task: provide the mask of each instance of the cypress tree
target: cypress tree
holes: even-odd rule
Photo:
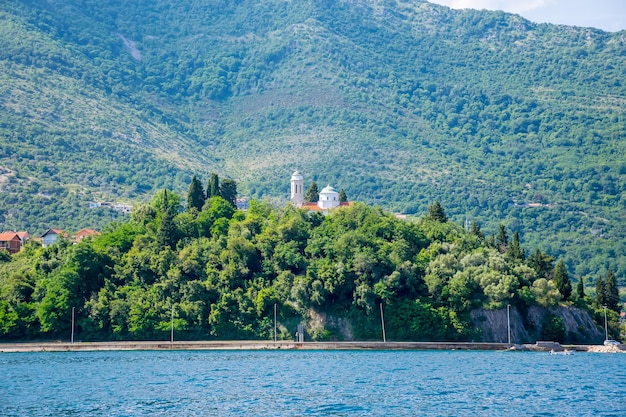
[[[619,292],[616,281],[615,275],[611,267],[607,272],[604,288],[605,290],[605,305],[610,309],[614,311],[618,312],[620,311],[619,300]]]
[[[576,291],[578,298],[582,300],[583,299],[585,298],[584,285],[584,278],[581,276],[578,281],[577,284]]]
[[[237,190],[237,186],[235,181],[231,179],[223,179],[220,188],[220,196],[230,203],[234,207],[236,207]]]
[[[313,202],[317,202],[319,199],[319,192],[318,187],[315,181],[312,181],[312,182],[306,192],[304,198],[305,202],[311,203]]]
[[[554,258],[544,253],[537,249],[535,253],[530,255],[528,258],[528,265],[536,271],[538,278],[549,278],[550,273],[553,269],[552,265]]]
[[[484,239],[485,237],[480,227],[476,221],[473,221],[471,225],[470,233],[475,236],[476,236],[481,239]]]
[[[500,252],[501,253],[505,253],[507,250],[509,242],[508,241],[508,234],[507,234],[505,226],[502,224],[499,225],[498,233],[496,237],[496,242],[497,248]]]
[[[570,280],[565,266],[563,261],[559,260],[556,265],[553,272],[553,280],[557,289],[561,295],[563,301],[568,300],[572,292],[572,288]]]
[[[437,222],[446,223],[448,219],[443,207],[437,199],[432,205],[428,207],[428,218]]]
[[[508,248],[507,247],[506,255],[512,259],[519,260],[525,260],[525,255],[524,250],[521,248],[519,238],[519,233],[516,231],[513,236],[513,238]]]
[[[598,278],[595,284],[595,292],[596,290],[595,302],[597,306],[602,306],[606,305],[607,301],[606,300],[606,294],[605,285],[604,281],[602,277],[598,277]]]
[[[220,183],[218,175],[214,173],[212,173],[209,180],[207,187],[207,199],[211,198],[212,197],[221,196],[220,193]]]
[[[201,182],[194,175],[192,179],[188,190],[187,199],[187,209],[188,211],[194,208],[199,212],[201,211],[205,201],[205,196],[203,187]]]
[[[347,196],[343,188],[340,190],[339,197],[339,201],[342,202],[346,202],[348,201]]]

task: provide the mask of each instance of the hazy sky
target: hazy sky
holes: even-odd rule
[[[474,9],[503,10],[507,12],[518,14],[534,22],[562,24],[589,27],[594,27],[613,32],[622,30],[626,30],[626,0],[429,0],[430,2],[448,6],[457,9],[470,8]]]

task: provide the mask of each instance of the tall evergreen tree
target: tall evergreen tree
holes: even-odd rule
[[[157,233],[157,243],[160,248],[167,247],[173,248],[175,240],[175,226],[173,220],[175,214],[169,202],[168,190],[164,190],[163,199],[160,210],[160,221]]]
[[[221,196],[220,193],[220,183],[218,175],[214,173],[211,174],[211,175],[208,183],[206,193],[207,191],[207,199],[211,198],[212,197]]]
[[[476,221],[473,221],[471,225],[470,232],[472,235],[476,236],[481,239],[483,239],[485,238],[484,234],[480,228],[480,227]]]
[[[316,202],[319,200],[319,190],[317,185],[315,181],[312,181],[304,196],[304,200],[309,203]]]
[[[220,195],[234,207],[236,207],[237,190],[237,186],[235,181],[231,179],[223,179],[221,183],[220,190]]]
[[[619,300],[619,290],[617,286],[615,275],[611,267],[607,272],[605,283],[605,300],[607,308],[612,310],[618,312],[620,311]]]
[[[559,260],[556,265],[553,272],[553,280],[557,289],[561,295],[563,301],[568,300],[572,292],[572,288],[570,279],[563,261]]]
[[[187,210],[195,209],[199,212],[201,211],[205,201],[205,195],[204,190],[202,184],[194,174],[192,179],[188,190],[187,199]]]
[[[578,298],[582,300],[583,299],[585,298],[584,283],[584,278],[581,276],[578,281],[577,284],[576,291]]]
[[[496,237],[496,242],[497,248],[501,253],[505,253],[507,250],[509,244],[508,237],[505,226],[502,224],[499,225],[498,233]]]
[[[519,260],[525,260],[525,255],[524,251],[521,247],[519,239],[519,232],[515,231],[511,242],[506,251],[506,255],[512,259]]]
[[[348,200],[347,196],[343,188],[340,190],[339,197],[339,201],[342,202],[347,202]]]
[[[437,222],[446,223],[448,219],[443,207],[438,200],[428,207],[428,218]]]
[[[607,303],[606,295],[606,291],[604,279],[600,276],[597,280],[595,284],[595,291],[596,293],[595,298],[595,302],[598,307],[603,306],[605,306]]]
[[[553,269],[552,263],[553,265],[554,258],[548,254],[544,253],[537,249],[534,254],[529,255],[528,260],[528,265],[535,270],[538,278],[550,278],[550,274]]]

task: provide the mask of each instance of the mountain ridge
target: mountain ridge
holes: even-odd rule
[[[458,11],[420,1],[283,2],[157,1],[147,5],[143,2],[9,1],[0,8],[3,19],[0,87],[2,155],[0,165],[15,172],[17,180],[7,182],[0,206],[4,227],[33,227],[41,231],[62,221],[64,227],[101,226],[112,219],[87,210],[86,202],[100,197],[140,201],[163,186],[182,193],[193,174],[215,172],[238,179],[243,195],[286,197],[288,174],[296,168],[307,174],[307,180],[329,182],[346,189],[350,198],[411,214],[421,214],[433,200],[441,200],[455,221],[474,220],[493,233],[501,221],[520,233],[528,244],[566,257],[568,265],[578,276],[594,275],[613,265],[621,278],[626,267],[623,251],[626,164],[622,142],[625,128],[622,108],[626,95],[620,80],[626,70],[624,36],[594,29],[538,24],[504,12]],[[52,196],[54,211],[41,208],[44,201],[35,197],[39,191]],[[54,214],[56,209],[74,214],[71,221]],[[601,238],[590,232],[602,228]]]

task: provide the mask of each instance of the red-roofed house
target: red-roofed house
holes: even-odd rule
[[[22,242],[22,247],[30,238],[30,236],[28,232],[24,231],[20,232],[17,232],[17,233],[20,238]]]
[[[87,228],[83,228],[78,232],[76,233],[74,241],[77,243],[81,241],[83,239],[90,236],[95,236],[101,234],[97,231],[92,229]]]
[[[0,250],[8,251],[11,254],[17,253],[21,249],[22,243],[21,239],[17,232],[4,232],[0,234]]]

